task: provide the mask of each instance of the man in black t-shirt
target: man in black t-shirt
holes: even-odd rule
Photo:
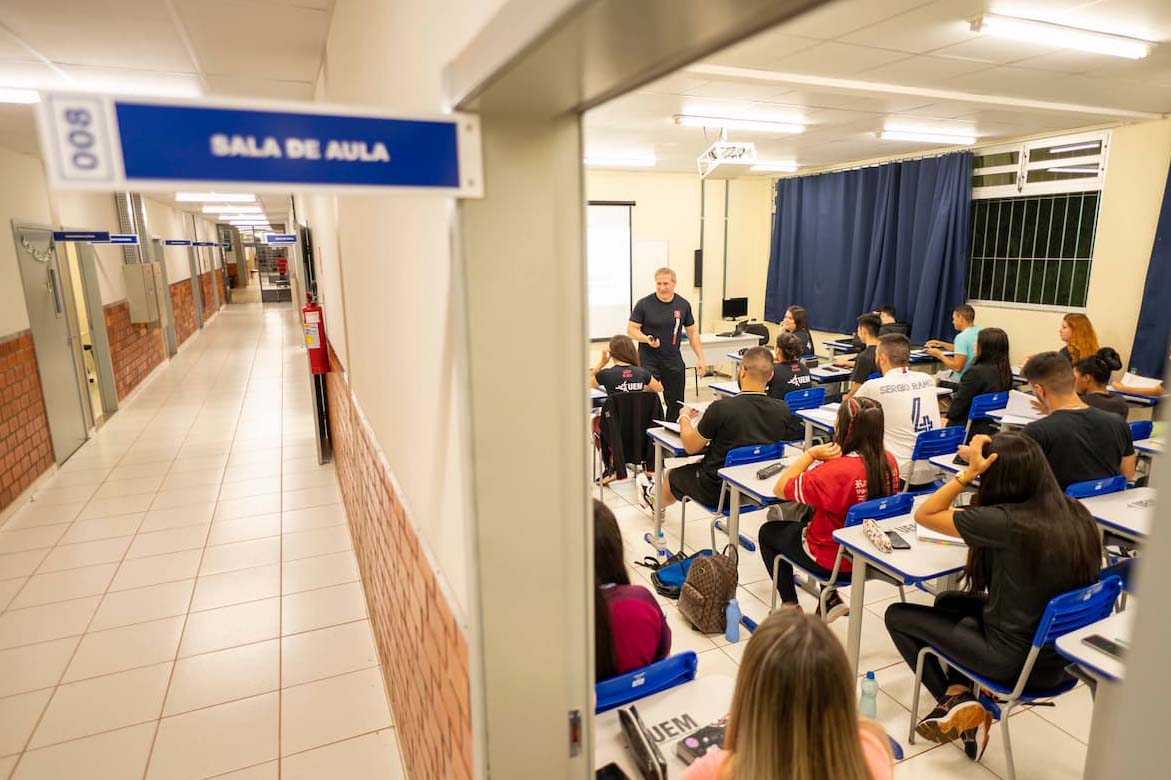
[[[719,469],[723,468],[727,452],[736,447],[774,443],[784,439],[791,417],[787,403],[765,395],[765,386],[772,376],[772,356],[766,347],[753,347],[746,351],[740,363],[738,378],[741,390],[737,396],[713,402],[695,423],[690,415],[680,417],[680,435],[688,455],[704,453],[703,460],[671,469],[665,474],[668,490],[663,491],[664,507],[686,495],[712,508],[718,504],[720,491]]]
[[[1057,351],[1034,354],[1023,367],[1023,373],[1047,416],[1024,427],[1022,431],[1040,445],[1059,484],[1064,489],[1071,484],[1123,474],[1131,481],[1135,475],[1136,457],[1129,425],[1116,415],[1087,405],[1077,396],[1072,367]]]
[[[881,325],[878,315],[872,314],[864,314],[857,319],[856,337],[865,345],[863,351],[855,356],[852,361],[848,359],[835,360],[834,366],[853,366],[850,389],[842,399],[844,401],[852,397],[862,385],[870,378],[871,374],[878,372],[876,349],[879,342],[879,333]]]
[[[697,360],[697,370],[703,374],[706,369],[699,332],[689,301],[675,294],[676,276],[672,269],[664,267],[655,272],[656,292],[641,299],[634,306],[628,324],[628,336],[639,344],[639,363],[663,383],[667,421],[674,421],[678,416],[680,405],[684,398],[686,378],[681,348],[684,332]]]

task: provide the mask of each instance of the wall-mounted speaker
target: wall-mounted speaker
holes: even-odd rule
[[[696,249],[694,252],[694,287],[698,288],[702,288],[703,282],[703,249]]]

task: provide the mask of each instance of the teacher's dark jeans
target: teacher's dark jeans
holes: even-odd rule
[[[640,352],[640,361],[643,367],[650,371],[654,377],[660,380],[664,388],[663,393],[666,407],[665,414],[665,419],[672,422],[678,419],[680,404],[684,399],[684,395],[686,383],[686,369],[680,356],[668,361],[663,361],[654,356]]]

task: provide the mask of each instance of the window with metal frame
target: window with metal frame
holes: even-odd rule
[[[966,297],[973,302],[1060,309],[1085,308],[1110,131],[1100,131],[976,150],[973,161],[973,199],[971,217],[971,247]]]

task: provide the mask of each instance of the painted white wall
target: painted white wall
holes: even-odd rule
[[[319,302],[322,306],[326,332],[330,343],[344,366],[349,367],[345,321],[345,312],[340,272],[336,211],[336,198],[317,194],[297,195],[297,214],[311,229],[318,281]]]
[[[149,197],[143,197],[147,220],[152,235],[165,239],[193,239],[188,215],[167,202]],[[169,285],[189,279],[191,275],[189,260],[189,248],[181,246],[163,246],[163,259],[166,264]]]
[[[469,423],[462,387],[456,382],[459,340],[466,324],[453,292],[451,244],[452,200],[426,195],[328,197],[306,213],[321,248],[322,285],[332,341],[338,344],[337,303],[330,288],[343,290],[348,346],[343,348],[351,385],[404,492],[410,514],[457,604],[452,605],[465,626],[470,608],[470,518]],[[443,109],[443,69],[502,4],[502,0],[437,0],[425,3],[354,0],[335,7],[327,48],[320,100],[378,107],[396,111],[433,113]],[[330,200],[336,201],[337,254],[332,254],[329,222]]]
[[[76,192],[52,192],[50,195],[55,224],[66,228],[115,232],[121,232],[115,198],[112,193]],[[126,290],[122,267],[124,263],[122,246],[107,244],[95,244],[94,248],[97,258],[97,271],[102,305],[126,300]]]
[[[39,159],[0,147],[0,229],[4,235],[0,239],[0,337],[27,329],[29,322],[11,225],[12,220],[49,225],[52,220],[48,194],[42,166]]]

